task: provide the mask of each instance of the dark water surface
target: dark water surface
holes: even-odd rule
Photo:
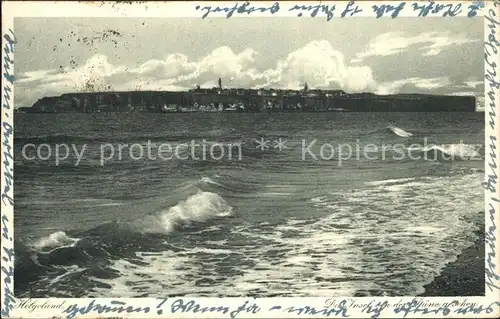
[[[16,254],[15,293],[19,296],[88,296],[125,297],[179,295],[204,296],[301,296],[416,295],[438,274],[441,268],[475,240],[474,234],[484,203],[482,190],[483,162],[475,159],[474,144],[482,144],[484,139],[484,113],[300,113],[264,114],[117,114],[15,114],[15,210]],[[224,148],[225,156],[219,161],[205,152],[206,160],[193,160],[192,155],[202,158],[204,150],[179,147],[180,155],[189,159],[138,159],[140,146],[130,155],[128,148],[123,148],[121,161],[118,157],[118,144],[161,145],[172,147],[193,141],[197,143],[242,143],[240,160],[234,147],[233,158],[228,158],[229,146]],[[82,161],[76,166],[74,153],[56,166],[54,158],[27,160],[20,151],[27,143],[51,145],[53,153],[56,144],[74,144],[79,151],[86,145]],[[114,157],[101,165],[101,146],[107,143],[106,156],[110,155],[111,144],[116,149]],[[409,148],[414,157],[426,155],[428,159],[401,159],[401,153]],[[347,145],[340,156],[337,151],[339,144],[350,144],[354,155],[347,160]],[[310,150],[319,160],[307,154],[302,160],[302,148],[317,140]],[[269,149],[261,151],[254,140],[269,139]],[[363,156],[363,146],[374,143],[379,149],[368,148],[370,159]],[[273,148],[279,137],[286,141],[286,149]],[[424,148],[424,139],[440,146]],[[28,148],[27,156],[37,156],[33,148]],[[324,143],[334,145],[336,153],[332,155],[330,147]],[[356,158],[356,144],[362,153]],[[445,159],[455,154],[453,161]]]

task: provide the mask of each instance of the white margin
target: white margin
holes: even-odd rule
[[[2,145],[1,182],[2,198],[1,291],[2,317],[21,318],[68,318],[67,309],[73,309],[79,318],[233,318],[263,318],[326,317],[325,311],[333,310],[328,317],[344,317],[341,311],[333,311],[342,308],[338,305],[345,301],[346,310],[343,314],[353,318],[370,317],[377,314],[383,318],[402,318],[406,311],[395,312],[395,305],[406,306],[409,311],[405,316],[414,318],[433,317],[493,318],[500,316],[500,304],[495,304],[500,298],[499,288],[486,289],[486,297],[407,297],[311,298],[171,298],[164,300],[153,298],[123,298],[119,299],[101,298],[96,299],[86,298],[10,299],[13,283],[9,274],[14,264],[13,258],[9,258],[13,248],[13,206],[8,204],[8,196],[13,197],[13,186],[8,187],[8,175],[13,166],[13,160],[9,158],[9,147],[13,147],[14,137],[7,132],[13,124],[13,87],[8,98],[8,81],[2,76]],[[500,286],[500,259],[498,254],[500,213],[500,186],[498,182],[500,153],[499,143],[500,137],[500,53],[497,48],[500,38],[500,3],[486,0],[486,7],[476,13],[485,17],[485,50],[490,49],[485,56],[485,77],[490,73],[490,78],[485,79],[485,141],[486,149],[485,184],[486,234],[486,259],[491,261],[489,278],[493,285]],[[6,72],[6,41],[4,37],[14,25],[13,18],[19,17],[201,17],[195,6],[232,6],[237,2],[186,2],[117,4],[110,2],[13,2],[2,2],[2,75]],[[287,10],[295,5],[314,5],[320,2],[281,2],[280,10],[272,16],[296,18],[297,14]],[[202,307],[215,308],[207,312],[179,311],[173,313],[174,305],[183,302],[185,306],[190,300]],[[374,4],[398,5],[400,1],[371,2],[360,1],[356,3],[364,12],[355,16],[376,16],[370,8]],[[300,314],[283,310],[292,306],[297,308],[306,306],[315,308],[318,312],[315,316],[305,311]],[[419,15],[411,6],[415,1],[409,1],[404,9],[399,13],[399,17],[409,17]],[[467,8],[472,2],[455,2],[439,1],[435,4],[460,4],[463,9],[457,16],[467,16]],[[348,1],[322,2],[322,4],[334,4],[338,7],[347,7]],[[106,311],[99,313],[98,309],[109,309],[122,306],[124,310],[118,312]],[[270,6],[274,2],[251,2],[255,6]],[[18,306],[22,303],[39,305],[37,309]],[[262,13],[254,12],[252,16],[270,16],[269,12]],[[487,190],[488,176],[492,176],[489,182],[496,187]],[[441,14],[429,14],[428,18],[443,18]],[[416,306],[428,312],[411,312]],[[252,311],[252,305],[259,306],[260,312]],[[5,313],[9,301],[14,308]],[[321,12],[315,19],[325,19]],[[11,109],[4,108],[5,104],[11,104]],[[210,16],[224,16],[223,12]],[[466,307],[473,302],[476,307]],[[235,14],[232,18],[237,18],[242,15]],[[416,300],[420,305],[410,304]],[[464,313],[456,312],[460,307]],[[227,313],[220,312],[227,307]],[[487,16],[495,23],[488,21]],[[361,307],[368,304],[372,307]],[[423,0],[419,5],[426,4]]]

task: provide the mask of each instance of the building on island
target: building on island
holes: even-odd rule
[[[208,88],[197,87],[186,91],[133,91],[111,92],[87,92],[69,93],[56,97],[45,97],[39,100],[30,108],[22,108],[26,112],[37,112],[48,113],[71,112],[96,113],[103,112],[155,112],[160,113],[185,112],[298,112],[350,111],[355,112],[376,111],[387,112],[396,111],[400,112],[411,111],[475,111],[476,107],[475,96],[445,96],[413,94],[378,95],[371,93],[358,93],[350,94],[340,90],[330,90],[310,89],[306,82],[302,90],[279,89],[269,88],[250,89],[238,88],[223,88],[222,78],[218,78],[218,87]]]

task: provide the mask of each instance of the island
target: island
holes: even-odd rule
[[[109,112],[149,112],[162,113],[185,112],[326,112],[330,111],[343,112],[474,112],[476,108],[476,100],[474,96],[460,96],[413,94],[377,95],[373,93],[347,93],[341,90],[330,90],[308,89],[306,84],[302,90],[277,89],[261,89],[223,88],[219,80],[219,86],[211,88],[197,88],[185,91],[128,91],[80,92],[63,94],[59,96],[45,97],[36,101],[32,107],[19,108],[17,112],[40,113],[51,113],[74,112],[90,113]]]

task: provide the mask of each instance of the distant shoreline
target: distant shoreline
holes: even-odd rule
[[[70,93],[39,99],[31,108],[19,108],[17,112],[42,113],[61,113],[65,112],[78,113],[129,112],[162,113],[219,112],[241,112],[245,113],[268,112],[382,112],[476,112],[476,98],[472,96],[464,96],[413,94],[378,95],[371,93],[360,93],[348,94],[341,90],[311,90],[241,89],[231,89],[213,88],[174,92],[168,91],[86,92]]]

